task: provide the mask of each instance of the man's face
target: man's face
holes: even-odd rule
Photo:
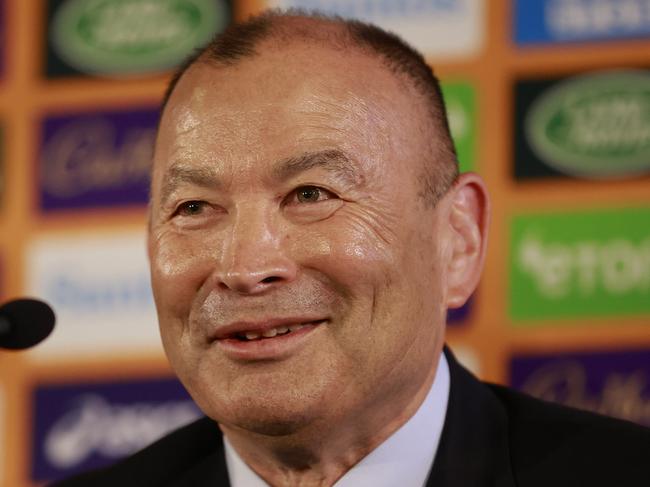
[[[377,60],[357,54],[296,46],[281,53],[270,51],[221,70],[201,63],[190,68],[177,87],[162,119],[155,153],[149,246],[153,287],[165,350],[175,371],[202,409],[222,424],[275,435],[293,432],[307,426],[369,421],[391,414],[430,382],[442,343],[446,307],[445,264],[449,257],[445,199],[434,210],[426,205],[422,196],[422,164],[429,146],[424,108],[409,86],[386,71]]]

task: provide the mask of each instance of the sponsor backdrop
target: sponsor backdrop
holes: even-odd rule
[[[0,352],[0,487],[32,487],[81,470],[111,462],[200,414],[169,369],[161,348],[147,270],[145,232],[149,166],[160,101],[171,71],[185,56],[231,22],[267,7],[302,7],[370,20],[399,33],[425,54],[441,78],[461,168],[481,172],[492,191],[494,213],[486,270],[480,287],[467,305],[449,313],[448,341],[463,362],[483,378],[508,384],[542,398],[650,425],[650,58],[650,3],[646,0],[370,0],[0,0],[0,299],[34,294],[51,302],[59,317],[54,336],[30,352]]]

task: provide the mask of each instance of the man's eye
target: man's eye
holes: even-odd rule
[[[201,214],[205,207],[206,203],[201,201],[188,201],[179,205],[175,211],[175,215],[186,216],[193,216]]]
[[[313,186],[304,186],[297,189],[295,193],[296,194],[296,198],[299,203],[314,203],[323,200],[332,198],[333,196],[329,191]]]

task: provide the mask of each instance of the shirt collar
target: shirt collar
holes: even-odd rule
[[[449,395],[449,370],[445,355],[441,354],[434,381],[425,399],[416,412],[408,421],[346,473],[335,483],[333,487],[357,487],[361,485],[370,485],[378,487],[393,487],[397,485],[424,486],[435,457],[444,423]],[[232,487],[268,487],[267,483],[258,476],[240,457],[224,435],[227,468]]]

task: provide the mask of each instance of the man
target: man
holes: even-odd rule
[[[484,184],[476,174],[459,175],[437,81],[421,56],[389,34],[369,25],[300,14],[268,13],[228,30],[186,65],[172,83],[160,123],[154,159],[149,236],[152,281],[165,351],[179,378],[208,417],[178,431],[118,465],[60,485],[127,486],[434,486],[641,485],[650,478],[648,432],[629,424],[547,405],[499,387],[480,384],[443,351],[446,309],[462,306],[477,285],[485,253],[489,204]]]

